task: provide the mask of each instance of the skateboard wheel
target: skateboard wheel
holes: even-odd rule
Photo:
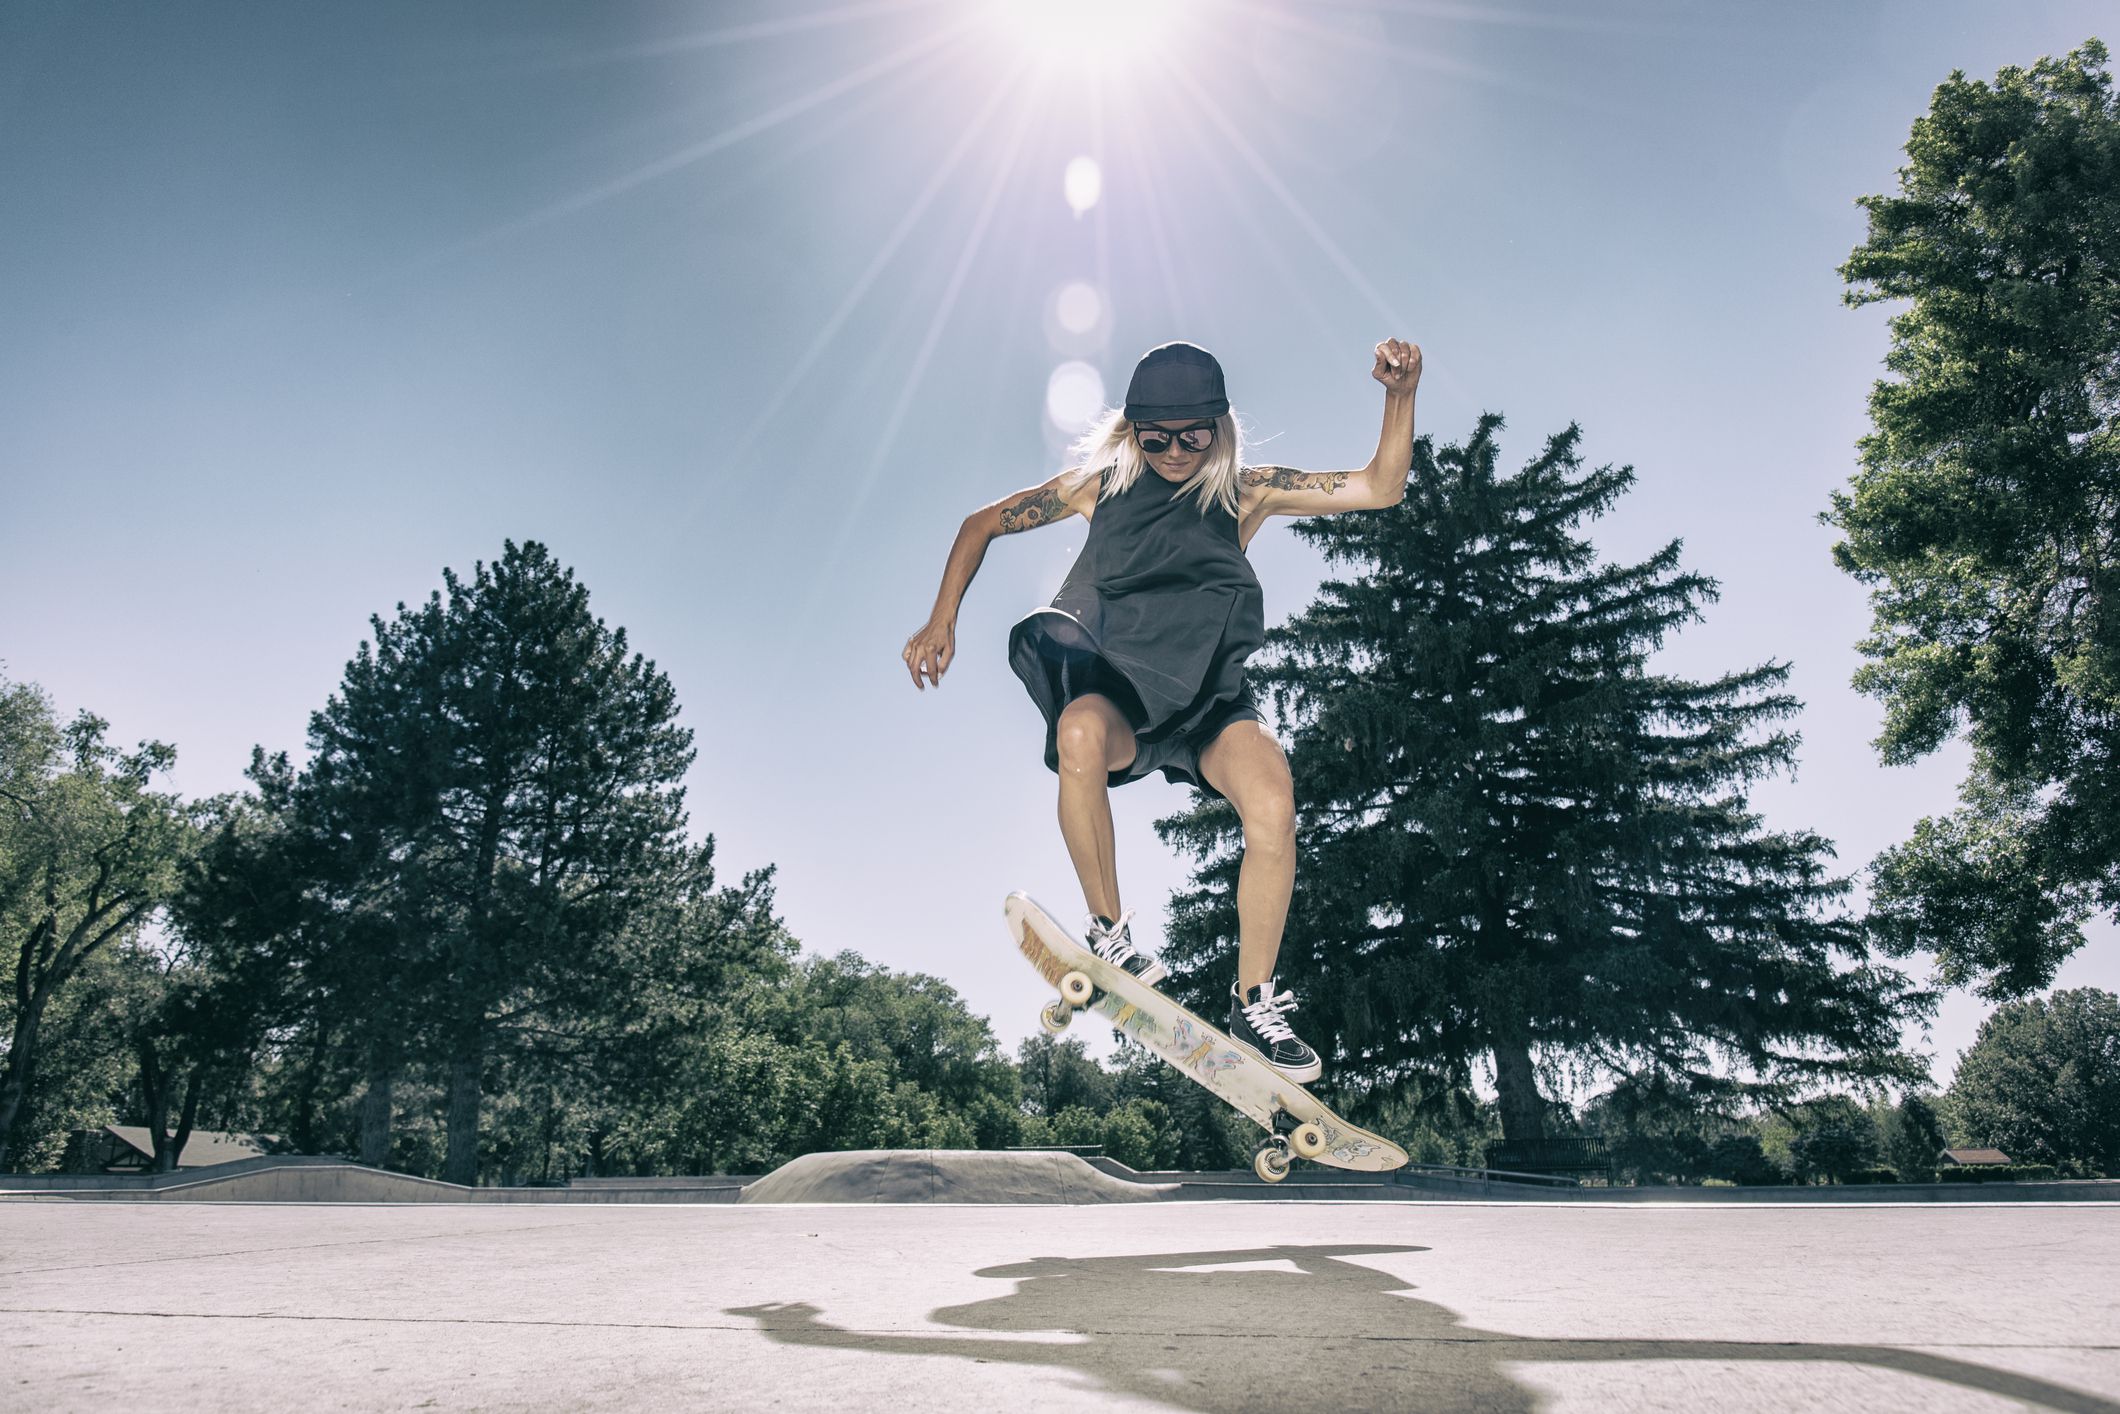
[[[1325,1152],[1327,1146],[1325,1134],[1321,1127],[1315,1123],[1305,1123],[1296,1127],[1287,1137],[1289,1146],[1295,1155],[1308,1159],[1314,1159]]]
[[[1056,1000],[1049,1003],[1041,1010],[1039,1019],[1042,1029],[1049,1034],[1058,1034],[1067,1029],[1072,1017],[1072,1008],[1062,1001]]]
[[[1278,1143],[1270,1142],[1260,1146],[1255,1155],[1253,1167],[1256,1175],[1261,1181],[1268,1183],[1278,1183],[1288,1175],[1291,1162],[1286,1152]]]
[[[1087,974],[1072,970],[1061,978],[1059,986],[1061,996],[1067,1004],[1077,1007],[1087,1005],[1094,993],[1094,984]]]

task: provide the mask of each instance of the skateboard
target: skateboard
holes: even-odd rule
[[[1380,1172],[1404,1166],[1410,1158],[1398,1145],[1343,1120],[1303,1087],[1187,1009],[1094,954],[1025,894],[1013,891],[1004,902],[1011,937],[1034,968],[1060,995],[1040,1012],[1041,1026],[1054,1035],[1065,1029],[1077,1010],[1093,1010],[1108,1019],[1116,1030],[1142,1044],[1261,1127],[1267,1135],[1254,1152],[1253,1170],[1260,1179],[1271,1184],[1286,1178],[1294,1157],[1349,1170]]]

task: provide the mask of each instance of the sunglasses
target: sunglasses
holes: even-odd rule
[[[1175,439],[1185,451],[1197,453],[1207,450],[1213,443],[1215,432],[1214,422],[1209,420],[1174,429],[1135,424],[1136,437],[1141,450],[1152,455],[1164,453]]]

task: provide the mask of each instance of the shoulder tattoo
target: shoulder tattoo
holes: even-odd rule
[[[1328,495],[1334,494],[1345,485],[1351,473],[1343,471],[1331,472],[1305,472],[1278,466],[1245,467],[1240,477],[1244,484],[1279,490],[1308,490],[1321,491]]]
[[[1000,530],[1005,534],[1032,529],[1066,515],[1070,509],[1055,488],[1041,487],[1026,493],[1015,501],[1003,506],[1000,512]]]

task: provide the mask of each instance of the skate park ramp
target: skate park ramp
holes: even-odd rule
[[[196,1202],[470,1202],[477,1190],[360,1165],[306,1156],[263,1156],[255,1158],[167,1173],[75,1175],[0,1175],[0,1200],[32,1200]]]
[[[799,1157],[742,1189],[740,1203],[870,1203],[1077,1204],[1156,1201],[1175,1195],[1177,1185],[1129,1182],[1101,1171],[1070,1153],[951,1150],[872,1150],[815,1153]]]
[[[260,1157],[166,1173],[0,1175],[0,1203],[27,1201],[101,1201],[187,1203],[475,1203],[545,1204],[566,1203],[734,1203],[746,1179],[738,1176],[582,1179],[561,1187],[465,1187],[321,1156],[286,1155]]]

